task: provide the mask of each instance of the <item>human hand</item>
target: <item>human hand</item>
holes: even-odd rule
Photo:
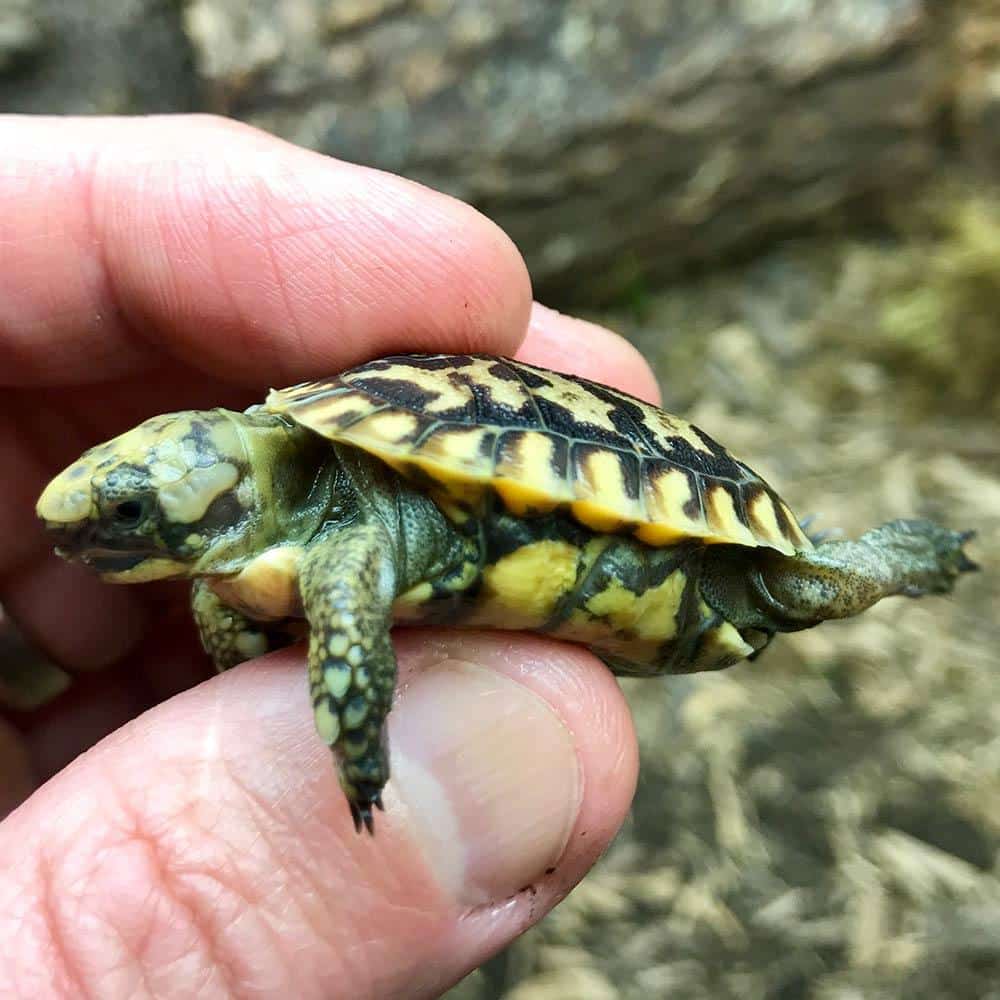
[[[70,692],[45,711],[0,721],[4,811],[48,779],[0,824],[0,993],[21,996],[434,996],[539,920],[582,877],[620,826],[635,787],[636,751],[626,706],[611,674],[584,650],[528,636],[405,629],[395,633],[401,689],[389,723],[393,774],[376,838],[356,837],[327,749],[314,734],[301,648],[291,648],[211,678],[177,585],[111,587],[51,556],[33,511],[46,479],[88,447],[157,412],[191,407],[248,405],[268,388],[336,372],[368,358],[399,351],[487,351],[573,371],[654,399],[656,383],[634,349],[608,331],[534,306],[523,262],[507,237],[461,203],[389,175],[327,159],[232,122],[201,118],[73,120],[0,117],[0,419],[0,448],[6,485],[0,500],[0,600],[33,643],[79,679]]]

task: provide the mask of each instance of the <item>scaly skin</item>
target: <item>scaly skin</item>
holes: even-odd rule
[[[310,629],[308,660],[310,688],[318,732],[339,758],[341,783],[349,802],[356,828],[373,829],[372,805],[382,808],[381,792],[389,776],[389,764],[382,733],[385,718],[390,708],[396,680],[396,660],[389,634],[393,601],[397,592],[394,539],[376,517],[318,539],[303,559],[300,571],[300,586]]]
[[[770,548],[687,540],[662,547],[586,527],[560,510],[522,516],[505,509],[494,496],[461,516],[366,452],[326,440],[280,416],[217,410],[161,416],[86,454],[48,486],[37,507],[65,556],[87,563],[113,583],[183,576],[193,579],[192,608],[206,649],[221,670],[281,644],[287,620],[305,617],[310,627],[308,666],[317,730],[333,751],[355,824],[370,831],[389,769],[382,728],[392,700],[396,667],[389,631],[393,620],[532,630],[588,645],[618,673],[648,674],[722,668],[761,650],[775,633],[809,627],[822,619],[856,614],[884,596],[949,591],[959,573],[975,568],[961,550],[966,537],[925,522],[894,522],[851,542],[822,542],[815,548],[786,556]]]

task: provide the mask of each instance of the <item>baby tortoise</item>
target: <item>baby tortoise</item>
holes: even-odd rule
[[[203,644],[221,670],[289,641],[282,626],[304,617],[309,624],[309,679],[318,733],[333,750],[356,826],[369,828],[389,773],[382,727],[392,702],[396,668],[389,627],[396,621],[526,630],[585,644],[619,674],[647,675],[723,668],[760,653],[774,635],[857,614],[890,594],[948,593],[960,573],[976,568],[961,549],[971,533],[954,533],[925,520],[896,520],[853,540],[813,541],[771,487],[702,431],[672,415],[608,387],[495,356],[409,355],[374,360],[335,377],[271,392],[264,404],[240,413],[220,409],[163,414],[88,452],[51,482],[36,505],[62,556],[85,563],[112,583],[193,577],[192,606]]]

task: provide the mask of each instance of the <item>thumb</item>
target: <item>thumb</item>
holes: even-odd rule
[[[588,653],[526,636],[418,632],[396,635],[401,674],[397,703],[389,719],[393,773],[374,837],[356,835],[327,751],[314,733],[300,656],[291,650],[236,669],[155,708],[108,738],[46,784],[0,826],[0,994],[60,996],[191,995],[203,987],[222,996],[434,997],[547,913],[584,874],[617,830],[632,797],[636,768],[634,737],[624,700],[611,674]]]

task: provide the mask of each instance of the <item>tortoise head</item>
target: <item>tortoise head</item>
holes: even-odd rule
[[[246,445],[238,427],[238,415],[221,410],[180,412],[156,417],[105,443],[92,448],[50,482],[37,502],[36,511],[63,557],[83,563],[113,582],[133,582],[195,575],[217,564],[219,555],[253,520],[256,498]]]

